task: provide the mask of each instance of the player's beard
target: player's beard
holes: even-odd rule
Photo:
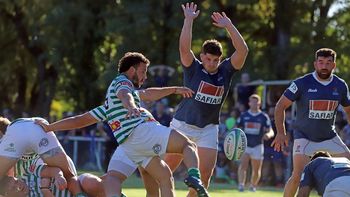
[[[333,72],[326,69],[320,69],[322,70],[319,70],[318,69],[317,74],[320,78],[325,80],[330,78],[330,77],[332,73]]]
[[[140,88],[141,87],[139,83],[139,79],[136,73],[135,73],[131,80],[135,87]]]

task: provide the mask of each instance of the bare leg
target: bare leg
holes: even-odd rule
[[[127,177],[123,174],[119,172],[112,170],[110,171],[108,171],[106,176],[105,177],[102,181],[106,197],[112,197],[121,196],[121,185],[123,182]]]
[[[246,178],[246,174],[250,159],[250,156],[248,154],[244,154],[241,158],[240,160],[240,164],[238,170],[238,179],[239,185],[244,186],[245,184]]]
[[[261,176],[261,171],[263,160],[261,160],[251,159],[252,167],[251,184],[253,187],[257,187],[258,184]]]
[[[144,185],[146,190],[146,197],[160,197],[159,188],[159,184],[144,168],[140,167],[138,169],[140,173],[143,180]]]
[[[214,168],[216,163],[217,155],[217,150],[213,149],[207,148],[198,147],[198,154],[200,163],[199,168],[201,175],[201,179],[205,187],[208,188],[209,186],[210,180],[213,173]],[[197,193],[192,189],[191,189],[188,195],[188,197],[196,197],[197,195]]]
[[[40,155],[40,156],[47,165],[60,168],[62,170],[67,181],[68,186],[68,190],[74,195],[76,195],[82,193],[82,190],[77,179],[77,175],[75,167],[71,160],[62,149],[61,147],[57,147],[57,148],[52,149]]]
[[[185,165],[189,170],[188,172],[189,176],[185,179],[185,183],[190,187],[196,189],[197,194],[201,196],[207,196],[209,195],[202,182],[199,180],[200,176],[199,165],[199,158],[197,153],[197,149],[195,143],[188,139],[187,137],[180,133],[175,130],[172,130],[169,137],[169,141],[167,147],[167,153],[175,153],[182,154],[183,156],[183,160]],[[212,173],[211,171],[210,174]]]
[[[152,159],[145,169],[159,184],[161,195],[163,197],[171,197],[175,196],[174,182],[171,171],[165,162],[160,159],[161,158],[156,156]]]
[[[302,172],[305,166],[309,161],[310,160],[308,156],[301,154],[296,154],[298,155],[293,155],[293,171],[291,176],[288,180],[285,186],[284,191],[284,197],[294,197],[297,191],[301,177]]]
[[[198,168],[199,166],[199,159],[198,157],[196,145],[186,137],[182,134],[176,131],[177,130],[172,130],[169,137],[169,141],[167,147],[167,153],[175,153],[182,154],[184,159],[184,162],[187,168]]]

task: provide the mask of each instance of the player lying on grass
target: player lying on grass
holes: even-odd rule
[[[76,176],[76,171],[74,165],[71,164],[69,159],[58,140],[53,132],[46,132],[39,126],[33,123],[36,120],[40,120],[46,123],[46,120],[39,118],[23,118],[15,120],[11,123],[7,118],[0,117],[0,132],[4,134],[1,140],[0,147],[0,179],[3,184],[1,185],[6,185],[6,181],[12,180],[4,177],[23,155],[35,153],[39,155],[45,163],[52,167],[56,167],[61,169],[67,182],[67,189],[76,196],[84,196],[81,189]],[[25,189],[25,187],[21,187],[21,189]]]

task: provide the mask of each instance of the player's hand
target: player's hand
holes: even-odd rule
[[[63,174],[59,174],[57,175],[56,175],[54,179],[55,179],[54,182],[55,186],[60,190],[63,190],[67,188],[67,182],[65,178],[64,179]]]
[[[128,111],[125,117],[127,119],[133,117],[139,117],[141,115],[141,111],[140,108],[134,107],[130,107],[128,110]]]
[[[50,131],[50,126],[51,125],[47,124],[48,123],[44,121],[39,119],[37,119],[35,120],[35,124],[36,124],[42,127],[45,132],[50,132],[51,130]]]
[[[200,12],[201,11],[197,10],[197,5],[195,3],[191,2],[192,3],[186,3],[186,5],[183,4],[181,5],[184,13],[185,18],[194,20],[199,14]]]
[[[282,133],[283,134],[277,133],[276,137],[275,138],[271,144],[271,147],[274,147],[274,150],[279,152],[284,150],[284,148],[288,146],[288,139],[287,135]]]
[[[176,87],[175,90],[174,94],[182,95],[184,98],[191,98],[193,95],[194,93],[195,92],[190,89],[186,87]]]
[[[225,28],[231,26],[229,25],[233,25],[232,24],[231,20],[227,17],[225,13],[223,11],[221,14],[218,12],[213,12],[213,13],[211,17],[213,20],[214,21],[213,24],[214,25],[221,28]]]

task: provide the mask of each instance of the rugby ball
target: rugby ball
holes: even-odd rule
[[[224,142],[224,150],[226,157],[230,160],[239,160],[244,153],[247,147],[247,138],[245,134],[242,130],[238,128],[233,128],[226,136]]]

